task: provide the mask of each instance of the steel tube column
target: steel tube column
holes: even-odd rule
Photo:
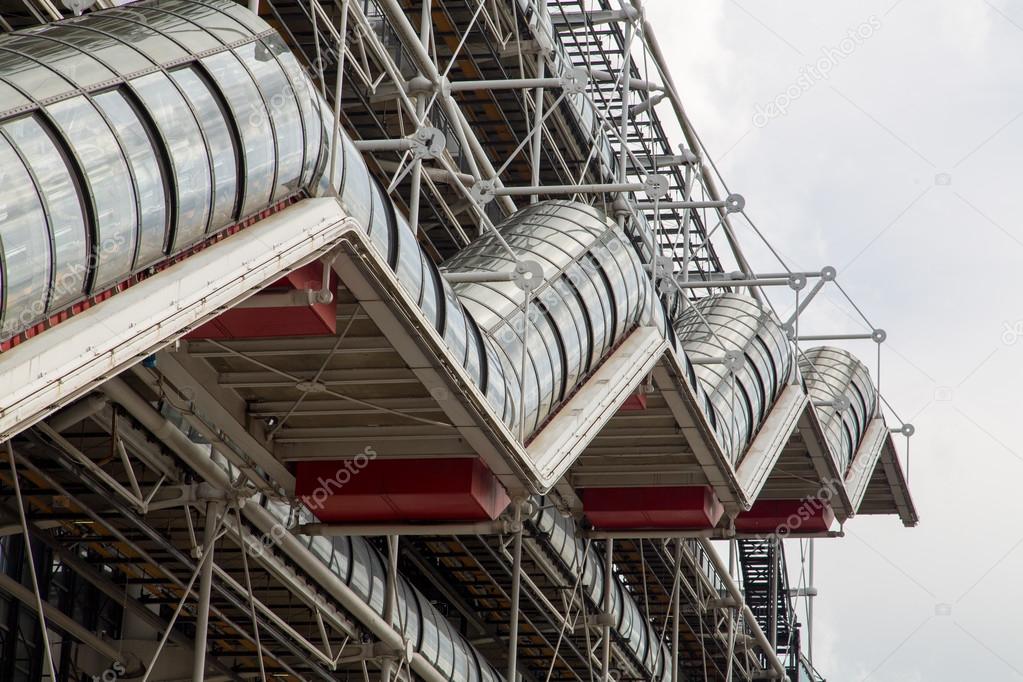
[[[395,30],[401,38],[404,46],[428,79],[439,87],[442,81],[441,76],[435,64],[422,44],[414,28],[408,20],[404,10],[398,0],[380,0],[379,4]],[[468,147],[466,158],[473,165],[478,161],[482,168],[499,187],[501,182],[485,151],[466,120],[450,95],[439,94],[438,97],[456,130],[460,142]],[[515,204],[510,198],[504,198],[501,204],[509,214],[515,211]]]
[[[609,682],[610,678],[611,634],[611,623],[613,604],[611,593],[613,586],[613,551],[614,539],[607,538],[605,548],[604,600],[603,612],[602,639],[602,665],[601,678],[602,682]]]
[[[672,661],[671,682],[679,682],[679,655],[678,651],[680,631],[680,618],[681,612],[680,597],[681,587],[680,583],[681,573],[681,553],[683,538],[677,538],[675,548],[675,576],[672,595],[672,644],[671,648],[672,654]]]
[[[33,555],[31,549],[32,545],[24,503],[20,487],[15,455],[11,441],[9,439],[6,444],[12,481],[16,496],[16,501],[23,534],[31,581],[33,588],[44,650],[45,660],[51,681],[55,682],[56,678],[45,615],[44,603],[41,593]]]
[[[757,644],[763,652],[776,679],[788,680],[784,666],[758,623],[754,614],[745,601],[742,592],[733,579],[711,542],[705,539],[700,539],[699,541],[734,602],[741,611],[748,628]]]
[[[777,634],[778,600],[779,596],[778,592],[779,572],[779,540],[776,538],[770,538],[769,543],[770,569],[769,573],[770,579],[769,600],[770,598],[769,617],[769,639],[773,651],[777,651]]]
[[[409,224],[414,235],[418,234],[419,217],[421,196],[423,169],[423,159],[417,156],[413,159],[410,175],[410,181],[411,185],[409,197]],[[428,52],[430,36],[432,28],[432,0],[423,0],[421,11],[419,40],[424,50]],[[415,96],[416,117],[418,122],[423,120],[425,113],[425,95],[418,92]]]
[[[210,455],[154,409],[121,379],[113,378],[101,386],[102,391],[132,414],[138,421],[160,439],[200,476],[212,485],[222,488],[229,486],[231,482],[227,473],[211,459]],[[288,556],[347,611],[386,646],[395,650],[403,650],[404,643],[401,635],[335,575],[292,534],[276,532],[274,538],[279,536],[278,547]],[[247,504],[242,507],[243,514],[260,532],[271,533],[279,526],[279,522],[270,512],[256,504]],[[449,682],[430,662],[417,652],[411,662],[412,669],[427,682]]]
[[[207,502],[206,509],[205,524],[202,549],[210,554],[209,558],[204,556],[201,573],[197,606],[197,617],[195,629],[195,644],[193,662],[193,682],[201,682],[204,678],[210,605],[214,564],[214,539],[219,525],[219,521],[223,507],[223,503],[218,501]]]
[[[521,589],[522,567],[522,542],[523,536],[522,501],[517,501],[515,506],[514,521],[514,529],[512,579],[510,602],[510,611],[508,653],[507,682],[517,682],[517,652],[519,621],[519,606]]]

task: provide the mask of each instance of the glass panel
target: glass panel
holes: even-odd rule
[[[255,14],[249,11],[244,7],[236,3],[229,0],[203,0],[202,4],[208,5],[222,11],[226,14],[234,18],[249,29],[254,35],[272,30],[270,26]],[[188,0],[192,4],[199,4],[192,0]]]
[[[401,579],[399,583],[400,589],[398,593],[399,604],[401,608],[399,610],[403,618],[401,629],[408,641],[418,649],[420,645],[419,641],[421,618],[419,603],[407,581]]]
[[[369,603],[371,585],[369,552],[372,551],[362,538],[352,538],[353,558],[352,575],[349,585],[364,602]]]
[[[437,624],[437,618],[440,616],[424,596],[416,592],[416,596],[420,604],[420,612],[422,615],[422,640],[420,648],[420,653],[429,661],[435,664],[438,659],[439,647],[439,634]]]
[[[90,55],[57,41],[40,36],[24,35],[9,35],[2,45],[6,48],[10,48],[36,59],[59,73],[70,81],[84,88],[113,79],[116,75]]]
[[[0,136],[0,242],[3,264],[3,336],[16,333],[45,314],[46,297],[50,282],[50,242],[43,208],[30,176],[12,147],[4,137]]]
[[[91,102],[80,96],[49,106],[48,111],[70,144],[85,172],[87,188],[95,209],[97,244],[93,245],[96,255],[93,288],[94,292],[130,273],[136,249],[136,209],[134,201],[125,201],[125,191],[132,186],[129,170],[117,141],[109,127]]]
[[[178,83],[195,110],[204,132],[213,164],[215,194],[213,215],[211,221],[210,231],[214,231],[234,221],[238,187],[237,152],[234,145],[234,136],[228,126],[224,112],[204,81],[200,77],[194,68],[187,67],[171,72],[171,76]]]
[[[54,275],[49,304],[50,311],[62,307],[82,294],[88,266],[88,234],[80,196],[65,159],[49,134],[33,116],[6,122],[3,127],[31,169],[46,201],[53,247]]]
[[[203,59],[202,63],[209,71],[228,103],[231,114],[242,139],[244,171],[242,217],[256,213],[269,206],[273,183],[275,163],[275,151],[270,129],[269,117],[259,93],[251,77],[232,53],[221,53]]]
[[[209,160],[199,127],[187,103],[173,83],[162,73],[153,73],[130,82],[143,101],[161,132],[169,150],[176,182],[176,194],[177,220],[170,251],[175,252],[201,239],[205,232],[210,212],[211,184]]]
[[[168,38],[179,44],[192,53],[196,53],[221,47],[221,42],[201,28],[190,22],[166,12],[162,11],[156,6],[139,3],[123,10],[114,10],[109,13],[116,17],[119,11],[127,13],[135,20],[146,24]]]
[[[370,224],[371,212],[370,177],[368,169],[362,157],[346,134],[342,132],[340,137],[345,157],[345,175],[341,195],[343,203],[351,216],[364,228]]]
[[[278,200],[298,190],[303,168],[304,141],[301,115],[290,83],[270,50],[261,43],[250,43],[234,50],[237,55],[251,72],[269,109],[273,123],[273,131],[277,145],[277,172],[274,199]]]
[[[347,583],[349,579],[349,573],[352,567],[351,554],[351,543],[349,538],[345,537],[335,537],[332,539],[334,551],[333,565],[332,569],[339,578]]]
[[[387,571],[379,554],[371,547],[368,549],[370,561],[371,594],[368,604],[378,615],[383,616],[386,590],[385,578]]]
[[[437,625],[439,632],[439,651],[437,663],[438,670],[449,680],[453,679],[454,659],[454,646],[451,628],[449,623],[443,616],[438,614],[437,619]]]
[[[13,87],[0,79],[0,115],[7,111],[30,104],[30,100],[25,97]]]
[[[189,56],[188,52],[171,40],[146,25],[130,10],[109,10],[100,16],[90,17],[89,28],[109,33],[142,52],[156,63],[161,64]]]
[[[506,384],[507,380],[505,376],[503,367],[491,342],[486,342],[487,374],[486,396],[489,403],[494,407],[497,414],[502,416],[503,420],[508,423],[512,416],[508,405],[507,388]]]
[[[50,24],[47,34],[75,46],[118,71],[121,75],[153,67],[153,62],[136,50],[88,27],[74,24]],[[90,19],[90,26],[94,20]]]
[[[452,682],[468,682],[469,676],[469,656],[465,649],[465,642],[459,637],[452,627],[451,630],[455,662],[453,674],[451,678]]]
[[[393,269],[395,265],[391,258],[391,253],[395,235],[398,230],[393,219],[395,212],[391,203],[383,194],[381,187],[375,180],[371,180],[372,194],[372,221],[368,227],[368,233],[373,244],[384,259]],[[403,258],[407,269],[410,256],[406,253],[403,257],[402,252],[407,252],[410,230],[408,223],[403,221],[404,229],[407,234],[403,235],[397,239],[397,257],[398,267],[402,267]],[[418,291],[411,293],[414,297],[418,297]],[[399,271],[399,279],[402,277]]]
[[[21,90],[34,99],[40,100],[74,91],[74,86],[60,75],[43,65],[32,61],[17,53],[0,49],[0,77]]]
[[[467,350],[468,336],[465,319],[465,314],[453,290],[449,287],[445,287],[446,302],[444,340],[453,358],[459,363],[464,365]]]
[[[190,21],[201,26],[225,43],[232,43],[252,37],[253,33],[239,22],[208,4],[187,2],[180,0],[162,0],[159,5],[159,9],[179,15],[187,16]]]
[[[420,259],[421,257],[424,276],[423,281],[423,294],[420,303],[420,307],[427,318],[436,330],[441,331],[438,327],[439,317],[438,312],[439,304],[437,279],[439,275],[435,265],[431,262],[426,254],[420,248]]]
[[[467,350],[465,363],[465,367],[473,382],[478,386],[482,386],[484,379],[482,364],[483,358],[481,346],[481,339],[476,322],[469,316],[465,315],[468,336],[467,339]]]
[[[421,299],[423,280],[421,249],[409,225],[403,215],[396,211],[397,227],[396,231],[398,238],[397,266],[395,271],[402,286],[417,304]],[[388,208],[392,208],[385,196],[384,200],[388,202]]]
[[[267,37],[264,42],[274,53],[289,79],[295,92],[304,123],[305,147],[305,159],[301,183],[304,187],[309,184],[325,150],[324,122],[320,118],[319,98],[314,85],[307,76],[295,57],[277,35]]]
[[[95,103],[103,110],[119,138],[133,169],[140,208],[139,247],[135,267],[139,268],[159,260],[163,254],[168,235],[168,215],[165,183],[153,143],[134,109],[120,91],[110,91],[94,97]]]

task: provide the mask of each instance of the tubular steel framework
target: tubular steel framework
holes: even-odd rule
[[[834,269],[757,271],[742,253],[739,234],[763,240],[740,195],[729,190],[685,113],[682,99],[640,0],[218,0],[63,0],[0,0],[0,395],[0,436],[7,460],[0,477],[0,681],[48,679],[420,679],[432,682],[821,679],[813,662],[813,547],[856,514],[895,514],[909,527],[918,521],[894,437],[913,434],[886,402],[878,384],[884,331],[863,318],[863,331],[801,329],[801,313],[826,286],[844,295]],[[854,354],[872,341],[878,347],[875,372]]]

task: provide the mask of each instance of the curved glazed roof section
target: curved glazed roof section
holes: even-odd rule
[[[8,217],[0,223],[3,250],[0,265],[0,336],[8,337],[79,299],[97,293],[131,275],[299,192],[311,182],[323,159],[324,137],[312,86],[278,35],[258,17],[229,1],[160,0],[138,3],[0,37],[0,165],[6,177],[0,185],[0,201]]]
[[[752,440],[792,373],[793,362],[791,346],[775,315],[752,297],[731,293],[723,293],[692,301],[674,321],[674,327],[679,343],[694,364],[695,373],[714,406],[718,436],[724,450],[735,464]],[[727,352],[740,354],[743,360],[734,373],[720,360]]]
[[[844,473],[848,468],[870,423],[877,411],[877,392],[866,366],[850,352],[837,347],[821,346],[802,351],[799,366],[808,394],[815,405],[827,438],[840,470]]]

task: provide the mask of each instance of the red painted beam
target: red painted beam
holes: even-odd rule
[[[647,395],[642,386],[624,401],[619,409],[622,412],[647,410]]]
[[[715,527],[725,510],[710,486],[676,486],[672,487],[591,488],[581,490],[584,511],[591,524],[598,530],[663,529],[682,530],[701,530]]]
[[[296,493],[321,522],[334,523],[474,521],[494,520],[511,502],[503,487],[482,461],[474,458],[393,459],[378,460],[363,456],[347,460],[298,462],[296,466]]]
[[[762,500],[755,503],[750,510],[739,514],[735,521],[736,532],[745,533],[778,534],[783,535],[828,532],[836,516],[827,501],[819,499],[803,499],[801,500]]]
[[[226,339],[332,335],[336,333],[337,302],[333,301],[329,303],[306,306],[291,306],[256,308],[236,308],[226,311],[187,335],[187,339]],[[302,289],[320,290],[322,283],[323,263],[312,262],[292,272],[264,289],[262,293],[284,292]]]

